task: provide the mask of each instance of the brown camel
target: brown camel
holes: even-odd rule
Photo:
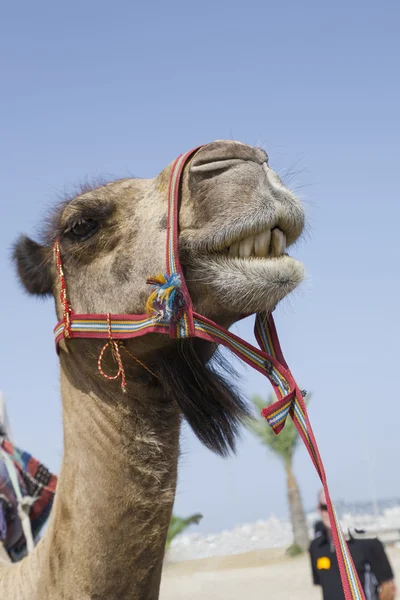
[[[229,383],[212,366],[215,346],[202,340],[177,341],[157,333],[126,341],[130,354],[123,353],[128,392],[123,395],[119,382],[103,379],[97,369],[97,359],[104,340],[78,339],[63,341],[59,352],[64,431],[64,453],[56,498],[47,532],[32,554],[17,565],[0,565],[0,597],[9,600],[111,600],[131,599],[152,600],[158,598],[165,543],[176,487],[180,424],[182,414],[205,445],[223,455],[233,449],[240,421],[247,416],[246,406]],[[303,231],[304,209],[269,166],[265,151],[232,141],[219,141],[203,146],[185,168],[181,190],[179,254],[196,311],[228,328],[244,314],[271,309],[300,283],[303,276],[303,266],[285,253],[285,247],[293,243]],[[77,313],[142,313],[149,293],[147,276],[165,271],[165,252],[169,166],[155,180],[126,179],[88,190],[66,202],[54,213],[41,245],[23,236],[15,246],[15,258],[20,278],[29,293],[55,296],[58,319],[62,317],[52,245],[59,238],[70,302]],[[115,367],[110,358],[109,371]]]

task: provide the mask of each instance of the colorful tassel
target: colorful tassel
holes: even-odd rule
[[[169,275],[159,274],[156,276],[148,278],[147,283],[154,287],[146,303],[146,312],[151,315],[155,315],[161,318],[165,318],[169,321],[172,319],[178,321],[181,319],[186,306],[185,299],[181,289],[181,278],[176,272]]]

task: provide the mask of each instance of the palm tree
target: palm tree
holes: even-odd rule
[[[194,514],[187,518],[183,518],[176,516],[172,515],[168,531],[167,538],[166,548],[168,549],[174,537],[178,535],[191,524],[198,524],[203,517],[201,514]]]
[[[283,463],[285,469],[287,480],[287,492],[293,535],[293,545],[287,550],[291,555],[308,549],[309,541],[307,524],[299,488],[293,470],[293,459],[300,437],[290,417],[288,417],[284,428],[277,436],[273,431],[266,420],[260,416],[256,419],[249,420],[249,428],[261,442],[267,446],[274,454],[280,458]],[[254,405],[259,415],[266,404],[264,400],[256,394],[252,399]],[[267,406],[271,405],[276,399],[272,394],[268,399]]]

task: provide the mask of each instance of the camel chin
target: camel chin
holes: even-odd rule
[[[255,257],[243,258],[232,257],[228,255],[216,255],[204,256],[192,262],[192,268],[196,278],[201,281],[203,285],[207,286],[209,292],[218,302],[228,310],[238,315],[251,314],[263,311],[272,312],[278,303],[295,289],[302,281],[304,277],[304,267],[301,262],[285,254],[279,257],[263,258]]]

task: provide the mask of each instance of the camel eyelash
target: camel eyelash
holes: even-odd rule
[[[70,233],[76,226],[84,224],[87,221],[92,219],[81,218],[72,221],[66,226],[63,232],[64,235]]]
[[[61,229],[60,233],[63,235],[70,233],[73,228],[79,225],[81,225],[88,221],[96,222],[101,226],[107,218],[109,218],[114,209],[114,204],[108,204],[106,205],[100,205],[89,207],[85,211],[85,207],[79,214],[72,215],[64,224],[61,224]]]

